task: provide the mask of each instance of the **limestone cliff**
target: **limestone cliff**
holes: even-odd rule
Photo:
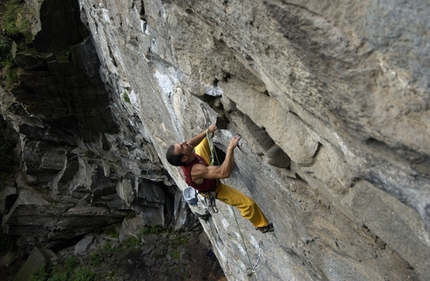
[[[166,162],[164,155],[169,144],[188,139],[215,121],[221,129],[216,133],[215,144],[222,152],[235,132],[243,137],[235,154],[236,169],[226,183],[253,197],[276,227],[274,233],[260,234],[233,209],[219,202],[220,212],[202,224],[211,240],[228,280],[428,280],[430,273],[430,168],[429,54],[430,6],[428,1],[302,1],[243,1],[149,0],[133,1],[105,0],[29,1],[25,4],[34,10],[33,46],[39,54],[31,54],[18,45],[13,57],[20,70],[18,86],[2,92],[2,114],[17,132],[21,172],[15,184],[2,192],[14,204],[3,216],[3,227],[9,234],[21,236],[22,246],[43,242],[50,247],[66,236],[72,238],[103,225],[121,221],[129,209],[139,211],[144,224],[163,224],[179,228],[191,219],[178,190],[186,187],[176,169]],[[97,217],[100,225],[78,223],[72,217]],[[27,222],[29,214],[36,214],[38,223]],[[201,202],[192,211],[201,212],[205,203]]]

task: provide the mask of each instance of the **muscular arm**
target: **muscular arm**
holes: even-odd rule
[[[232,171],[234,167],[234,149],[237,145],[238,141],[240,140],[240,136],[236,135],[232,139],[228,147],[226,152],[226,156],[224,162],[219,166],[205,166],[201,164],[195,164],[192,169],[191,174],[192,179],[195,183],[199,184],[205,179],[222,179],[230,177]]]
[[[206,130],[205,130],[199,134],[195,136],[187,142],[189,144],[194,147],[198,145],[206,136]],[[217,128],[215,124],[211,124],[208,129],[210,133],[214,133]]]

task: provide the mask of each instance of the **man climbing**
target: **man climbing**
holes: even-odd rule
[[[180,168],[180,172],[187,184],[203,194],[214,191],[217,199],[227,204],[238,208],[242,216],[247,219],[259,230],[264,233],[274,231],[273,224],[268,221],[256,203],[250,198],[241,192],[220,182],[220,179],[229,178],[234,166],[234,150],[241,137],[237,135],[233,137],[227,149],[225,159],[221,165],[217,166],[209,166],[211,153],[206,135],[207,131],[203,131],[187,142],[179,143],[170,146],[166,153],[166,157],[169,163]],[[208,129],[209,133],[213,134],[217,128],[215,124],[211,124]]]

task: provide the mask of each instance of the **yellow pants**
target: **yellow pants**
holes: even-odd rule
[[[227,204],[238,208],[242,216],[247,219],[256,227],[260,227],[267,226],[269,223],[259,207],[253,200],[241,192],[235,189],[220,182],[216,189],[217,199]],[[195,153],[202,157],[208,163],[210,163],[210,150],[207,138],[205,138],[200,144],[195,147]]]

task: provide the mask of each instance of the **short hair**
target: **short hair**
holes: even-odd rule
[[[174,151],[175,146],[173,145],[171,145],[167,150],[166,154],[166,158],[168,162],[172,165],[177,166],[182,166],[185,164],[182,160],[182,159],[184,156],[185,155],[181,153],[179,154],[175,154]]]

